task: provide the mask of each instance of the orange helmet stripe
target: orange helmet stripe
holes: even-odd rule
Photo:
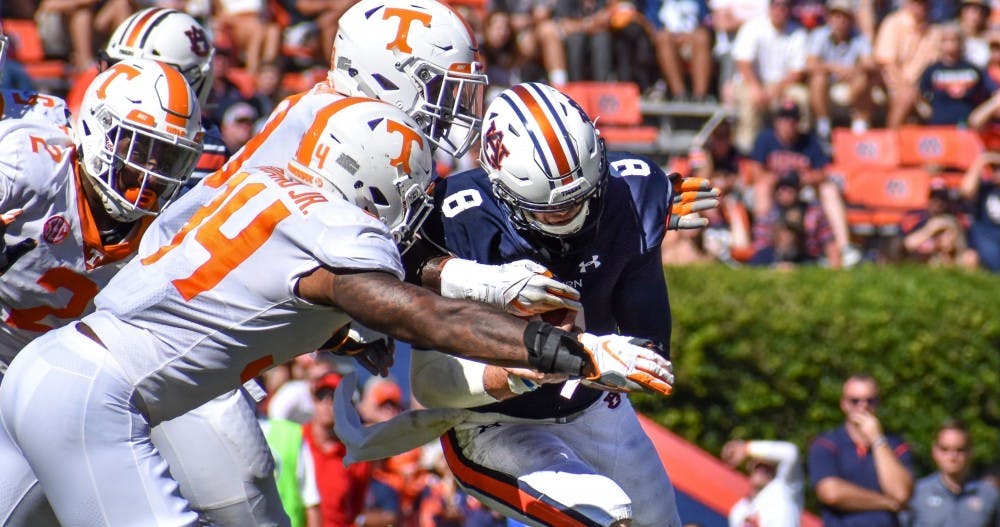
[[[538,102],[532,94],[522,85],[517,85],[511,89],[521,100],[532,116],[535,122],[541,131],[556,163],[556,167],[559,175],[567,174],[570,170],[570,165],[565,152],[560,144],[558,135]]]
[[[154,16],[155,16],[164,10],[161,8],[155,8],[150,10],[138,20],[129,33],[125,43],[125,45],[130,47],[135,46],[136,42],[140,37],[144,28]]]
[[[311,126],[303,136],[296,154],[295,159],[304,165],[309,166],[309,161],[315,150],[322,133],[325,128],[328,121],[334,114],[345,108],[358,103],[374,101],[371,99],[356,97],[352,97],[339,100],[322,108],[318,112]]]
[[[165,76],[167,82],[168,98],[166,112],[166,118],[167,122],[182,128],[186,128],[189,118],[192,114],[191,101],[191,93],[192,88],[188,85],[187,80],[174,68],[165,64],[157,62]]]

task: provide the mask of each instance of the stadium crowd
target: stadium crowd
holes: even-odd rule
[[[660,0],[498,0],[450,2],[476,33],[490,83],[486,99],[519,82],[541,80],[557,87],[578,81],[635,82],[644,100],[718,104],[728,114],[701,143],[664,164],[707,179],[724,193],[719,209],[706,211],[708,229],[669,231],[662,245],[663,262],[672,266],[716,261],[783,268],[804,263],[847,268],[862,261],[889,262],[904,260],[1000,271],[1000,171],[1000,156],[992,151],[1000,125],[1000,9],[986,0]],[[280,101],[326,77],[340,15],[356,2],[348,0],[38,0],[3,4],[3,28],[15,38],[3,75],[4,89],[32,89],[50,85],[74,107],[74,86],[85,86],[97,73],[101,50],[119,24],[140,9],[154,5],[186,11],[211,31],[183,36],[194,45],[214,46],[213,81],[202,121],[217,126],[226,151],[233,154],[253,138]],[[515,525],[460,490],[437,443],[385,460],[342,467],[344,448],[332,433],[333,393],[348,365],[331,355],[317,352],[268,371],[263,378],[268,397],[257,408],[271,448],[285,471],[278,487],[294,522],[307,522],[318,510],[323,523],[292,524],[335,526],[481,527]],[[904,214],[876,241],[856,227],[842,178],[833,177],[835,130],[860,135],[872,130],[897,130],[914,124],[972,130],[986,148],[956,176],[953,167],[930,166],[925,208]],[[415,403],[391,380],[374,378],[363,387],[357,409],[367,423],[383,422]],[[13,61],[27,41],[10,32],[8,21],[32,21],[46,59],[66,62],[61,80],[32,76],[32,64]],[[969,450],[946,432],[963,432],[950,423],[935,440],[935,458]],[[475,166],[476,148],[461,160],[439,156],[439,172]],[[734,465],[762,450],[740,442],[722,453]],[[884,445],[897,450],[906,444],[879,431],[866,440],[872,451]],[[766,475],[786,472],[762,453],[748,470]],[[911,493],[885,498],[885,511],[900,511]],[[965,478],[965,466],[952,472]]]

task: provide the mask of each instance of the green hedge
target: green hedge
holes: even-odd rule
[[[974,460],[980,467],[1000,459],[1000,275],[923,267],[863,267],[841,272],[809,267],[790,271],[709,266],[705,267],[670,267],[666,271],[673,313],[672,355],[677,379],[675,391],[668,399],[642,395],[634,398],[638,408],[682,436],[716,454],[729,438],[770,438],[791,440],[804,450],[813,436],[843,422],[838,403],[842,382],[851,372],[866,371],[874,375],[880,384],[882,399],[880,414],[884,428],[902,435],[913,445],[921,476],[933,470],[929,452],[934,429],[948,416],[960,417],[970,425],[974,443]]]

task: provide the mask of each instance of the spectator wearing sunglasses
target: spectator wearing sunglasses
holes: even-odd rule
[[[949,418],[938,428],[932,448],[932,456],[938,471],[919,480],[908,510],[901,518],[903,524],[909,527],[943,527],[953,525],[968,527],[995,527],[1000,525],[1000,500],[997,488],[982,480],[971,478],[971,452],[970,435],[963,423]]]
[[[911,448],[898,436],[885,433],[877,415],[879,402],[877,382],[870,374],[851,375],[843,385],[840,407],[845,416],[844,425],[818,436],[810,445],[808,459],[810,481],[822,506],[822,517],[825,527],[895,527],[899,525],[896,513],[905,507],[913,491],[913,469]]]

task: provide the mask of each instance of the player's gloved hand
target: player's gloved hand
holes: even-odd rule
[[[28,238],[9,246],[5,242],[3,238],[7,226],[15,221],[17,217],[23,213],[23,209],[17,208],[0,214],[0,274],[4,273],[22,256],[36,247],[37,243],[34,239]]]
[[[390,368],[394,362],[395,341],[392,337],[370,329],[355,322],[343,325],[331,337],[318,351],[328,351],[337,355],[351,356],[367,370],[374,375],[388,376]]]
[[[667,230],[694,229],[702,228],[708,225],[708,220],[700,216],[698,212],[718,207],[719,203],[719,190],[712,187],[708,179],[696,177],[683,178],[679,173],[673,172],[668,177],[673,188],[673,196],[671,210],[667,220]]]
[[[443,297],[478,301],[492,305],[516,316],[526,317],[559,309],[581,311],[580,294],[576,289],[553,279],[547,268],[529,260],[520,260],[498,266],[485,265],[458,258],[450,258],[441,269],[441,293]]]
[[[672,364],[657,352],[657,346],[651,340],[618,335],[597,336],[589,333],[581,333],[577,338],[591,358],[592,373],[584,379],[585,383],[602,389],[629,392],[643,390],[668,395],[672,392],[673,377]]]

